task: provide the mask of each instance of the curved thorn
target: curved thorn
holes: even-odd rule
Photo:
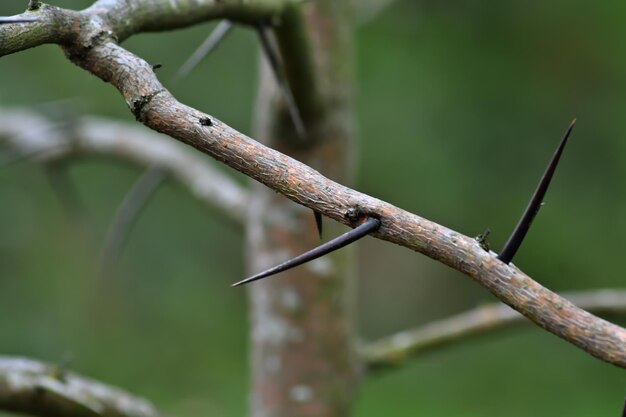
[[[317,212],[318,211],[313,210],[314,215],[317,229],[320,239],[322,238],[323,225],[323,221],[321,213]]]
[[[285,101],[289,113],[295,128],[297,134],[301,140],[306,139],[306,133],[303,121],[283,69],[279,62],[279,54],[271,41],[268,26],[265,24],[256,24],[257,31],[263,51],[275,76],[277,83]]]
[[[543,200],[560,158],[573,128],[576,122],[575,118],[568,128],[551,159],[527,207],[514,230],[497,258],[506,264],[510,263],[520,246],[542,204]]]
[[[113,264],[120,254],[134,224],[138,218],[143,208],[145,208],[150,199],[167,177],[167,172],[162,168],[158,166],[152,166],[145,171],[128,192],[117,209],[105,238],[100,258],[100,275],[105,272],[107,267]]]
[[[4,17],[0,17],[0,24],[4,24],[23,23],[28,23],[37,22],[38,20],[39,19],[31,18],[20,18]]]
[[[216,48],[229,32],[233,25],[229,20],[223,20],[217,25],[207,38],[194,52],[180,68],[177,73],[176,79],[180,80],[188,76],[198,64],[212,52],[216,49]]]
[[[380,227],[380,220],[372,217],[370,217],[357,227],[313,249],[265,271],[231,285],[233,287],[249,283],[287,270],[313,260],[330,253],[358,240],[376,230]]]

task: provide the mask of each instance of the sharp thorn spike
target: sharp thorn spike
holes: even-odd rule
[[[270,37],[269,28],[267,24],[259,24],[256,26],[262,49],[266,58],[268,61],[273,72],[282,95],[284,99],[290,116],[297,134],[303,141],[306,137],[306,132],[301,115],[283,69],[279,61],[279,54],[277,50],[274,46]]]
[[[180,68],[177,73],[176,79],[180,80],[188,76],[197,66],[205,58],[212,52],[213,52],[230,31],[233,26],[232,22],[228,20],[222,20],[214,29],[206,39],[194,52]]]
[[[357,227],[309,251],[295,257],[285,262],[260,273],[231,285],[233,287],[239,286],[245,284],[279,273],[313,260],[346,246],[360,239],[376,230],[380,227],[380,220],[370,217]]]
[[[167,173],[161,166],[152,166],[145,171],[128,192],[118,207],[106,235],[100,257],[99,268],[99,276],[103,275],[119,256],[132,228],[142,211],[147,205],[151,198],[167,178]]]
[[[38,20],[39,19],[31,18],[20,18],[4,17],[0,17],[0,24],[4,24],[23,23],[28,23],[37,22]]]
[[[320,239],[322,238],[323,226],[323,219],[321,213],[318,212],[314,210],[315,211],[313,211],[317,229]]]
[[[565,146],[576,122],[575,118],[568,128],[552,157],[527,207],[514,230],[497,258],[506,264],[510,263],[520,246],[540,208]]]

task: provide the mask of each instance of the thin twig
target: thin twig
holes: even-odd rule
[[[155,193],[168,177],[168,172],[159,166],[152,166],[147,169],[128,192],[119,206],[110,225],[105,238],[100,258],[99,269],[99,276],[103,276],[117,260],[133,227],[141,213]]]
[[[180,68],[175,79],[180,80],[188,76],[198,64],[216,49],[216,48],[230,31],[234,25],[228,20],[224,20],[219,23],[206,39],[194,52]]]
[[[369,369],[375,370],[398,366],[425,353],[464,341],[469,338],[512,326],[512,325],[530,323],[527,319],[516,311],[502,303],[494,303],[475,308],[448,318],[434,321],[412,329],[403,331],[376,341],[364,344],[360,351],[363,359]],[[602,315],[617,314],[622,315],[626,313],[626,290],[618,289],[604,289],[561,294],[580,308]]]

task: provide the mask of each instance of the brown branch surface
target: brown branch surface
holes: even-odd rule
[[[469,338],[509,327],[513,325],[529,323],[526,318],[505,304],[495,303],[481,306],[441,320],[430,322],[416,328],[403,331],[373,342],[364,344],[360,350],[361,356],[366,366],[370,370],[386,369],[400,365],[411,359],[415,359],[423,354],[455,343],[462,342]],[[569,300],[580,308],[602,315],[623,315],[626,311],[626,290],[616,289],[604,289],[561,294],[561,296]]]
[[[351,214],[356,210],[363,216],[373,216],[381,219],[381,227],[373,236],[395,243],[424,254],[470,276],[504,302],[517,310],[540,326],[586,351],[597,358],[622,367],[626,367],[626,330],[590,314],[542,286],[513,265],[507,265],[497,260],[494,252],[487,252],[473,239],[380,200],[348,188],[325,177],[313,169],[285,155],[266,147],[231,128],[220,121],[179,102],[161,85],[149,64],[116,44],[116,40],[129,35],[129,30],[119,30],[120,34],[98,14],[82,12],[80,25],[67,26],[73,36],[63,38],[66,54],[74,63],[116,87],[120,91],[136,118],[149,127],[190,145],[273,189],[294,201],[350,226],[355,226],[355,218]],[[129,2],[109,0],[97,2],[92,8],[112,9],[116,6],[117,21],[124,21],[127,27],[134,27],[132,11],[121,6]],[[73,13],[56,10],[56,14],[73,17]],[[0,39],[4,39],[7,31],[0,29]],[[0,54],[7,54],[4,44],[0,46]]]
[[[24,358],[0,356],[0,409],[20,413],[48,417],[158,417],[163,415],[148,401],[135,397],[124,391],[78,375],[72,372],[67,372],[55,366]]]

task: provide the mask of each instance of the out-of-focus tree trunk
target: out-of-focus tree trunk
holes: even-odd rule
[[[344,250],[274,277],[250,284],[251,308],[251,417],[348,416],[356,383],[356,365],[352,333],[350,293],[350,249]],[[298,86],[300,75],[293,67],[290,74],[309,137],[301,142],[295,133],[269,68],[262,64],[255,133],[254,137],[318,170],[325,175],[342,183],[348,183],[353,152],[352,90],[352,46],[349,1],[321,0],[305,4],[303,14],[295,17],[303,19],[315,62],[313,74],[319,101],[312,103],[298,94],[312,86]],[[290,201],[283,196],[255,183],[247,229],[249,272],[257,272],[320,244],[311,211]],[[289,28],[277,29],[283,54],[289,54],[290,34],[280,32]],[[326,219],[324,235],[328,238],[342,231],[338,225]]]

